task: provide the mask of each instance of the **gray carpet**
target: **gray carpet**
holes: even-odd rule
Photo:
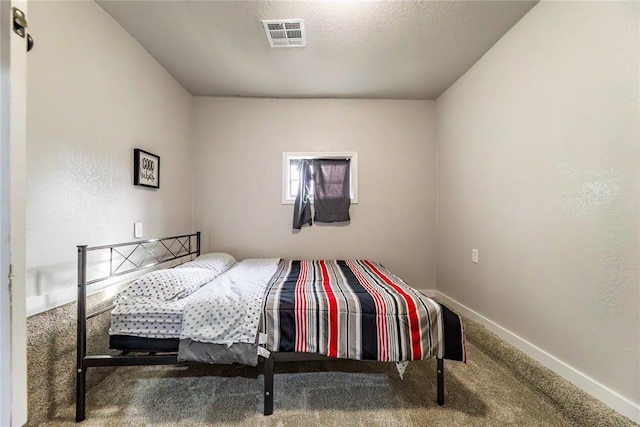
[[[152,425],[175,426],[225,425],[244,426],[426,426],[520,425],[525,426],[623,426],[636,425],[541,366],[475,323],[467,320],[465,324],[467,336],[468,364],[445,361],[445,407],[436,405],[435,359],[410,364],[402,380],[393,364],[348,361],[326,362],[286,363],[276,365],[274,415],[262,416],[262,393],[263,379],[260,368],[237,366],[143,367],[121,368],[89,391],[87,397],[87,419],[82,426],[135,426]],[[75,406],[71,405],[60,412],[49,425],[72,425]]]

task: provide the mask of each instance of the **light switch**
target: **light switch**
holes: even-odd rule
[[[140,222],[135,222],[134,225],[134,238],[142,238],[143,231],[142,230],[142,223]]]
[[[472,262],[474,263],[478,263],[479,261],[479,253],[478,249],[472,249]]]

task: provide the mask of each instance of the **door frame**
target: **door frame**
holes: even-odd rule
[[[0,1],[0,124],[0,284],[0,421],[0,425],[9,425],[11,417],[11,363],[10,302],[9,279],[10,252],[9,233],[10,226],[9,191],[9,156],[10,152],[9,113],[10,108],[9,91],[10,68],[9,64],[8,31],[10,6]]]
[[[0,425],[22,426],[27,422],[26,323],[25,263],[26,259],[26,203],[25,199],[26,167],[26,57],[27,39],[12,32],[12,8],[16,7],[27,14],[27,0],[0,1],[0,202]]]

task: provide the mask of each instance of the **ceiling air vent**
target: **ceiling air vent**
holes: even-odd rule
[[[304,23],[302,19],[284,19],[282,20],[262,20],[263,25],[269,42],[272,48],[289,47],[306,47],[307,44],[304,27]]]

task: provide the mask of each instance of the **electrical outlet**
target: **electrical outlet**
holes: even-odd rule
[[[472,262],[474,263],[478,263],[479,261],[479,253],[478,249],[472,249]]]
[[[135,222],[134,225],[134,238],[142,238],[143,231],[142,230],[142,223],[140,222]]]

